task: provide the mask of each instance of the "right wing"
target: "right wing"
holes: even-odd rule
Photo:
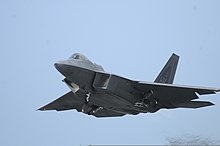
[[[81,95],[78,93],[75,94],[71,91],[50,103],[44,106],[37,110],[45,111],[46,110],[52,110],[61,111],[75,109],[79,112],[82,112],[82,108],[85,102],[85,97],[84,99],[83,94]],[[125,114],[103,108],[103,109],[98,110],[97,112],[93,114],[93,116],[98,117],[116,117],[125,115]]]
[[[85,101],[83,98],[81,98],[75,94],[71,91],[67,93],[59,98],[48,104],[44,106],[37,110],[45,111],[46,110],[54,110],[61,111],[66,110],[75,109],[79,112],[83,111],[82,110],[82,107]]]

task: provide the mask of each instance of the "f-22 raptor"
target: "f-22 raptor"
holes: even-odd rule
[[[59,111],[75,109],[80,112],[97,117],[114,117],[123,116],[127,114],[134,115],[141,113],[153,113],[161,109],[188,108],[197,108],[214,105],[214,104],[208,101],[198,101],[198,95],[210,94],[214,94],[220,90],[220,89],[216,88],[201,87],[178,85],[173,84],[175,74],[179,58],[179,56],[175,54],[172,55],[157,77],[154,82],[146,82],[130,80],[123,77],[105,72],[102,66],[93,63],[85,56],[79,53],[74,53],[69,59],[55,63],[54,65],[57,70],[65,77],[63,81],[69,87],[71,91],[52,102],[40,108],[39,110],[55,110]]]

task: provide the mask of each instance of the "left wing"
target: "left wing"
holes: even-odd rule
[[[214,88],[201,87],[189,86],[178,85],[170,84],[157,83],[143,82],[137,82],[136,87],[141,90],[143,91],[147,91],[152,90],[154,93],[153,97],[157,98],[159,105],[160,103],[162,107],[167,108],[185,107],[186,108],[195,108],[212,105],[214,104],[210,102],[198,101],[190,101],[196,99],[200,98],[195,94],[198,93],[199,95],[210,94],[215,94],[215,93],[220,91],[220,89]]]

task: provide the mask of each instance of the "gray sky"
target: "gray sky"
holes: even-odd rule
[[[215,106],[195,110],[189,109],[161,110],[153,114],[142,114],[135,116],[127,116],[119,118],[109,118],[99,119],[74,111],[58,112],[54,111],[48,112],[35,111],[40,107],[48,103],[69,91],[67,87],[61,81],[64,77],[57,72],[53,65],[56,61],[68,58],[72,53],[79,52],[85,54],[89,59],[103,66],[105,70],[134,80],[153,81],[169,57],[174,52],[181,56],[175,80],[176,84],[196,85],[203,86],[220,87],[219,69],[220,55],[220,1],[184,0],[185,1],[155,0],[150,1],[144,0],[135,1],[127,0],[95,1],[83,0],[79,1],[69,0],[62,1],[58,0],[0,0],[0,59],[1,63],[0,76],[0,109],[1,113],[0,124],[0,145],[7,145],[38,146],[49,145],[58,146],[63,145],[68,146],[94,144],[166,144],[166,137],[180,136],[184,134],[198,135],[218,139],[220,134],[219,118],[220,106],[220,94],[204,96],[200,99],[213,101]]]

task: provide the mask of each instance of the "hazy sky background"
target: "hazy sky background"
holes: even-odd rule
[[[181,136],[185,134],[197,135],[219,139],[220,131],[220,94],[204,96],[200,99],[213,101],[215,106],[198,109],[185,109],[161,110],[153,114],[140,114],[136,116],[126,116],[119,118],[106,118],[100,119],[74,111],[58,112],[54,111],[48,112],[35,111],[40,107],[48,103],[69,91],[68,87],[60,81],[64,78],[53,66],[56,61],[65,59],[77,52],[83,53],[92,61],[102,65],[106,71],[121,75],[131,79],[146,81],[153,81],[165,63],[173,52],[181,56],[175,80],[176,84],[196,85],[203,86],[220,87],[220,71],[219,67],[220,59],[220,1],[200,0],[172,0],[151,0],[113,0],[109,1],[97,0],[81,0],[77,1],[71,0],[0,0],[0,60],[1,64],[0,75],[0,146],[41,146],[45,145],[66,146],[96,144],[166,144],[167,137]]]

